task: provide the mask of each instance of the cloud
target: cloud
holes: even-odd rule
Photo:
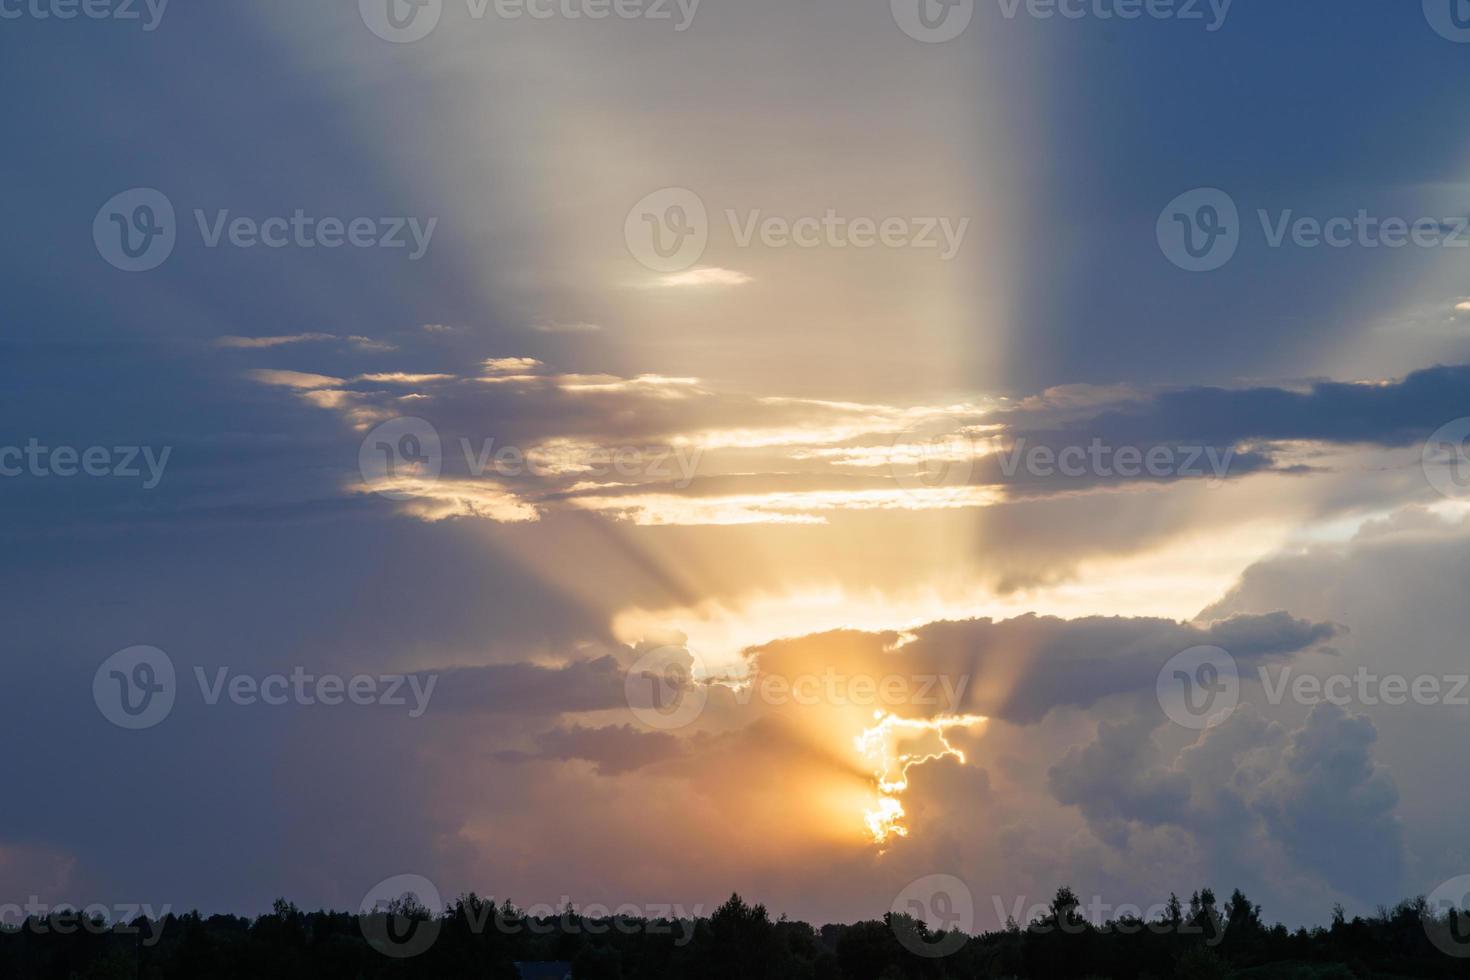
[[[248,372],[247,376],[256,381],[265,385],[309,391],[319,389],[336,388],[346,383],[343,379],[317,374],[287,370],[259,369]]]
[[[481,480],[430,479],[405,475],[385,475],[357,485],[357,491],[364,494],[384,494],[399,500],[403,512],[431,523],[456,518],[477,518],[500,523],[534,522],[540,519],[541,513],[536,506],[493,483]]]
[[[686,288],[731,287],[744,285],[754,281],[752,276],[738,271],[715,267],[701,267],[682,272],[663,275],[649,284],[657,288]]]
[[[1389,834],[1380,816],[1373,816],[1371,800],[1386,792],[1380,777],[1363,769],[1364,746],[1371,744],[1373,755],[1391,774],[1401,800],[1395,810],[1403,824],[1405,893],[1428,892],[1445,877],[1444,868],[1470,868],[1470,847],[1457,816],[1470,807],[1470,785],[1444,776],[1458,769],[1466,707],[1449,694],[1465,674],[1464,637],[1470,634],[1470,606],[1463,602],[1463,583],[1470,564],[1470,524],[1461,516],[1441,517],[1420,508],[1406,508],[1380,520],[1367,521],[1348,539],[1324,542],[1265,559],[1246,570],[1235,588],[1204,614],[1236,615],[1272,604],[1286,604],[1308,616],[1332,618],[1347,628],[1333,643],[1339,655],[1317,664],[1299,664],[1296,673],[1318,676],[1437,678],[1443,703],[1390,703],[1369,686],[1374,703],[1362,703],[1355,681],[1347,710],[1371,723],[1372,727],[1324,717],[1299,751],[1340,768],[1341,780],[1356,772],[1362,787],[1348,803],[1374,834]],[[1277,799],[1277,811],[1289,816],[1309,787],[1299,787]],[[1341,757],[1332,761],[1322,733],[1337,739]]]
[[[372,353],[384,353],[399,350],[398,346],[392,343],[365,336],[351,336],[346,338],[357,350]]]
[[[1300,475],[1341,465],[1382,468],[1382,461],[1365,454],[1350,460],[1342,452],[1383,452],[1424,439],[1470,392],[1470,367],[1429,369],[1395,382],[1348,384],[1323,381],[1300,388],[1196,388],[1147,391],[1128,386],[1071,386],[1012,402],[986,400],[911,407],[723,392],[694,377],[655,374],[563,373],[528,355],[479,359],[475,385],[451,385],[450,371],[373,371],[344,382],[327,374],[280,370],[257,371],[251,376],[265,384],[293,389],[313,406],[340,413],[357,430],[408,413],[434,424],[445,448],[445,481],[462,481],[432,495],[442,502],[408,511],[429,518],[505,515],[512,496],[528,509],[575,508],[641,526],[821,525],[837,513],[977,510],[1011,502],[1196,480],[1217,484],[1259,474]],[[530,458],[563,457],[568,446],[584,447],[581,460],[498,483],[499,502],[478,507],[442,503],[463,495],[497,449]],[[692,458],[693,471],[657,465],[676,456]],[[409,395],[367,389],[367,385],[416,387]],[[648,465],[630,468],[621,463],[635,456]]]
[[[356,380],[374,383],[416,385],[448,380],[453,380],[456,376],[451,374],[390,372],[359,375]]]
[[[1073,748],[1047,775],[1057,801],[1080,808],[1092,832],[1110,846],[1127,852],[1147,831],[1169,825],[1192,834],[1228,865],[1245,854],[1259,862],[1274,850],[1339,892],[1368,902],[1399,887],[1403,861],[1402,832],[1394,811],[1399,798],[1391,777],[1370,755],[1377,734],[1371,721],[1329,704],[1313,708],[1301,727],[1288,733],[1246,705],[1220,726],[1203,733],[1171,763],[1155,740],[1158,719],[1140,715],[1118,722],[1100,721],[1094,742]],[[1372,861],[1344,860],[1344,855],[1370,855]]]
[[[1297,861],[1320,872],[1333,886],[1367,901],[1390,892],[1399,886],[1403,863],[1402,831],[1395,813],[1400,796],[1388,771],[1373,760],[1371,751],[1378,734],[1372,720],[1330,704],[1314,706],[1303,727],[1293,732],[1279,768],[1261,784],[1252,804],[1274,834]]]
[[[592,763],[597,773],[604,776],[614,776],[689,755],[690,747],[686,740],[670,733],[643,730],[630,725],[622,725],[591,728],[574,725],[567,728],[558,728],[538,736],[535,751],[510,750],[499,755],[503,760],[511,762],[527,762],[535,760],[584,761]]]
[[[1186,825],[1191,795],[1190,779],[1185,773],[1166,767],[1161,749],[1149,736],[1159,723],[1158,717],[1146,713],[1119,722],[1101,721],[1095,742],[1074,748],[1047,773],[1053,793],[1059,802],[1080,807],[1096,836],[1116,847],[1127,847],[1131,823]]]
[[[528,357],[501,357],[485,359],[482,363],[483,370],[489,374],[496,375],[504,374],[517,375],[524,375],[536,373],[543,365],[541,361]]]
[[[324,333],[305,333],[294,335],[259,337],[224,336],[215,341],[217,347],[233,349],[267,349],[294,344],[329,341],[337,339],[335,335]]]
[[[390,352],[398,349],[396,345],[364,336],[351,336],[342,338],[330,333],[311,332],[293,335],[258,337],[226,336],[219,338],[215,341],[215,346],[228,349],[271,349],[291,345],[343,340],[357,349],[366,352]]]
[[[906,510],[913,511],[983,506],[998,500],[998,496],[982,487],[942,488],[894,488],[854,490],[774,491],[752,494],[696,496],[657,494],[572,495],[566,498],[569,504],[615,516],[642,526],[723,526],[761,524],[827,524],[826,511]]]
[[[966,679],[965,695],[949,712],[978,714],[1020,725],[1036,724],[1059,707],[1086,709],[1109,697],[1153,692],[1162,666],[1177,653],[1198,646],[1221,646],[1245,666],[1277,660],[1317,647],[1339,634],[1336,626],[1297,619],[1282,611],[1264,615],[1239,616],[1213,623],[1193,624],[1154,618],[1092,617],[1069,619],[1028,615],[1006,620],[979,619],[925,624],[908,632],[865,633],[842,631],[768,643],[750,651],[760,670],[791,676],[821,672],[832,666],[879,676],[893,673]]]
[[[1434,367],[1414,372],[1399,380],[1349,383],[1330,381],[1316,381],[1300,391],[1277,387],[1220,388],[1196,387],[1164,390],[1141,399],[1130,397],[1126,405],[1113,405],[1064,426],[1038,429],[1036,423],[1045,419],[1052,406],[1020,408],[997,416],[1009,434],[1028,436],[1034,444],[1083,444],[1096,437],[1117,445],[1141,446],[1190,444],[1225,448],[1249,441],[1272,443],[1310,441],[1344,445],[1406,446],[1420,442],[1445,423],[1464,416],[1470,392],[1470,365]]]

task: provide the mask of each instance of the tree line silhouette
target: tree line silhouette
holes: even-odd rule
[[[1351,920],[1336,906],[1329,925],[1310,929],[1265,924],[1260,909],[1237,890],[1222,907],[1208,888],[1183,902],[1173,895],[1160,917],[1147,921],[1125,916],[1094,924],[1084,918],[1076,893],[1064,887],[1037,919],[976,936],[936,931],[908,915],[890,912],[881,920],[817,927],[770,914],[734,895],[710,916],[678,922],[619,917],[586,920],[570,909],[552,918],[531,917],[513,905],[466,895],[436,915],[408,894],[377,913],[305,912],[283,900],[254,921],[238,916],[187,914],[114,925],[59,915],[7,923],[0,933],[0,977],[21,980],[110,980],[358,978],[474,978],[518,980],[517,963],[568,962],[575,980],[964,980],[975,978],[1158,980],[1345,980],[1349,978],[1470,977],[1470,924],[1463,913],[1435,911],[1422,897]]]

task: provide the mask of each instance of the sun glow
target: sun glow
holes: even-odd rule
[[[875,843],[883,844],[893,837],[907,837],[908,829],[903,822],[906,813],[899,798],[908,788],[908,772],[912,767],[950,757],[963,764],[967,760],[964,752],[950,744],[946,736],[949,729],[977,727],[987,722],[987,717],[975,715],[947,715],[929,719],[908,719],[878,710],[874,715],[876,724],[866,729],[854,739],[855,748],[872,767],[879,796],[876,807],[865,812],[866,825]],[[900,744],[908,746],[910,750],[900,752]]]

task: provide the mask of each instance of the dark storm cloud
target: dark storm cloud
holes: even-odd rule
[[[497,760],[508,762],[528,762],[536,760],[579,760],[592,763],[599,775],[612,776],[682,757],[689,752],[688,742],[676,735],[665,732],[652,732],[626,725],[590,728],[575,725],[568,728],[557,728],[538,736],[534,751],[508,750],[497,754]]]
[[[1059,803],[1078,807],[1097,837],[1125,851],[1135,830],[1170,825],[1193,832],[1217,854],[1243,854],[1257,836],[1282,849],[1293,862],[1322,876],[1333,887],[1364,901],[1397,888],[1404,863],[1402,830],[1395,812],[1400,798],[1392,776],[1372,756],[1378,732],[1371,720],[1332,705],[1318,705],[1292,732],[1263,720],[1247,705],[1170,763],[1153,739],[1157,720],[1141,716],[1118,722],[1100,721],[1095,742],[1074,748],[1048,772],[1051,789]],[[1346,855],[1373,855],[1371,861],[1349,860]]]
[[[1227,388],[1199,387],[1168,390],[1098,413],[1084,422],[1058,429],[1035,427],[1030,418],[1040,410],[1020,410],[1003,415],[1009,432],[1041,445],[1085,444],[1094,437],[1116,445],[1191,445],[1230,447],[1245,442],[1317,441],[1336,444],[1399,447],[1421,442],[1437,428],[1470,412],[1470,364],[1420,369],[1399,380],[1382,383],[1315,382],[1305,391],[1268,387]]]

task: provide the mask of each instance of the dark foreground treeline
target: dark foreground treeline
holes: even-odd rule
[[[272,913],[255,919],[191,914],[113,926],[61,916],[8,923],[0,936],[0,978],[48,980],[256,978],[462,978],[517,980],[516,962],[569,961],[575,980],[938,980],[969,978],[1214,980],[1218,978],[1316,978],[1470,977],[1470,939],[1470,919],[1452,913],[1437,917],[1422,898],[1349,921],[1336,909],[1330,927],[1294,931],[1262,923],[1260,910],[1237,891],[1222,908],[1207,889],[1185,904],[1172,899],[1163,915],[1152,921],[1122,918],[1097,926],[1083,921],[1075,894],[1062,888],[1046,913],[1031,923],[976,937],[933,931],[902,914],[853,925],[814,928],[804,923],[771,919],[766,910],[733,897],[710,917],[694,920],[584,919],[569,911],[553,918],[529,918],[508,903],[497,906],[467,895],[436,917],[407,896],[389,914],[306,913],[281,900]]]

